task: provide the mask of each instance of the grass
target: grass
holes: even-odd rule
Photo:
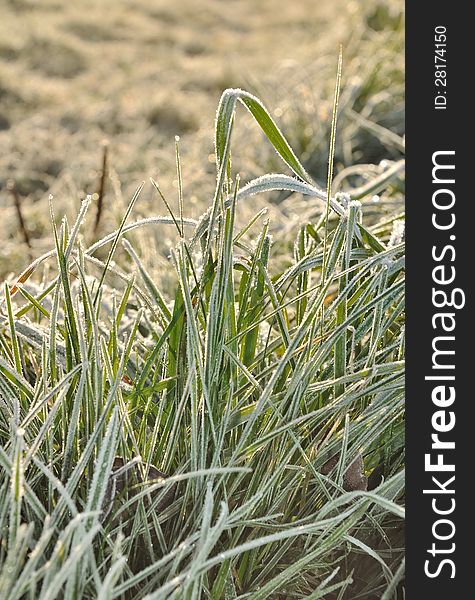
[[[87,197],[72,227],[64,217],[59,224],[51,207],[54,249],[30,265],[13,285],[5,285],[0,326],[0,597],[19,598],[190,598],[278,598],[399,599],[403,580],[404,415],[404,250],[399,217],[363,220],[362,204],[401,176],[392,165],[365,183],[335,195],[318,187],[263,104],[253,94],[231,88],[221,96],[215,126],[216,184],[211,207],[198,221],[186,216],[180,183],[179,212],[175,211],[155,181],[155,191],[170,212],[164,217],[130,220],[143,186],[133,196],[116,231],[88,247],[81,232],[95,221]],[[244,227],[236,224],[240,209],[268,190],[301,195],[320,205],[320,219],[302,219],[287,253],[277,252],[265,213],[257,209]],[[240,151],[231,142],[243,104],[290,173],[267,174],[241,186],[230,158]],[[153,227],[176,229],[178,240],[170,255],[172,285],[162,286],[141,261],[140,231]],[[44,274],[39,284],[28,284],[40,269]],[[181,182],[180,152],[177,145],[177,178]],[[129,259],[115,258],[121,246]],[[333,164],[333,137],[329,163]]]
[[[198,15],[191,0],[180,2],[180,11],[163,2],[94,3],[84,0],[62,6],[20,0],[5,9],[0,50],[0,179],[3,228],[0,274],[8,279],[0,292],[0,599],[174,598],[323,598],[331,600],[395,600],[404,597],[404,213],[404,130],[403,21],[399,1],[282,4],[262,2],[257,14],[246,0],[223,9],[221,3],[205,0]],[[334,95],[337,40],[344,46],[341,86]],[[30,48],[40,48],[44,60],[35,65]],[[211,109],[224,87],[214,125]],[[47,58],[64,47],[64,56],[58,63]]]

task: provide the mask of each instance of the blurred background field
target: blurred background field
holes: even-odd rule
[[[238,86],[258,95],[271,112],[301,160],[316,181],[324,186],[328,156],[328,138],[339,44],[343,45],[343,74],[336,154],[336,173],[358,164],[372,164],[341,181],[341,186],[362,184],[367,176],[373,177],[381,160],[396,160],[401,157],[404,128],[403,81],[403,3],[399,0],[328,1],[226,0],[128,0],[73,0],[4,0],[0,1],[0,209],[2,214],[0,276],[19,273],[31,259],[52,247],[47,195],[53,194],[56,213],[74,217],[85,194],[98,193],[104,140],[109,142],[108,169],[100,234],[116,227],[136,186],[151,176],[158,180],[172,208],[178,203],[174,136],[179,134],[186,216],[197,218],[210,204],[215,184],[213,129],[215,110],[223,89]],[[264,173],[281,170],[278,158],[250,117],[241,111],[234,136],[233,160],[243,182]],[[258,208],[270,205],[273,232],[295,231],[295,223],[322,210],[294,194],[289,200],[279,193],[254,197],[251,208],[241,206],[237,218],[244,223]],[[148,229],[143,259],[153,270],[166,262],[171,228]],[[167,213],[157,194],[148,182],[135,209],[136,216]],[[14,180],[30,239],[31,249],[24,244],[12,193],[6,188]],[[393,187],[386,202],[368,206],[365,212],[394,212],[402,201]]]

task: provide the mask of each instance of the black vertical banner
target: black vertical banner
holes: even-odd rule
[[[474,117],[472,26],[463,2],[406,2],[407,195],[407,383],[406,387],[407,507],[406,555],[407,559],[407,598],[454,599],[474,597],[471,543],[474,535],[475,438],[474,395],[475,386],[473,285],[475,252],[474,204],[475,200]]]

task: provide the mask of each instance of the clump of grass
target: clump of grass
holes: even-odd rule
[[[223,93],[217,113],[215,140],[217,179],[212,206],[198,222],[184,216],[180,184],[180,214],[129,222],[142,186],[131,201],[117,231],[85,249],[80,236],[91,200],[85,200],[74,226],[52,219],[55,249],[32,264],[12,287],[5,286],[0,325],[0,597],[19,598],[253,598],[395,598],[404,573],[400,535],[403,512],[403,373],[404,327],[403,246],[390,221],[363,224],[360,202],[349,193],[337,197],[317,188],[262,103],[246,91],[231,89]],[[300,224],[287,268],[276,258],[268,224],[258,212],[244,228],[236,228],[236,212],[252,195],[276,189],[303,194],[321,203],[321,219]],[[269,174],[241,186],[231,164],[231,143],[237,105],[244,104],[293,175]],[[128,232],[149,227],[173,227],[180,238],[169,259],[175,274],[175,292],[168,297],[141,262],[141,246],[127,242]],[[27,283],[43,262],[56,258],[57,274],[44,278],[38,291]],[[349,488],[346,473],[357,464],[362,478],[378,473],[375,485]],[[120,269],[113,259],[122,243],[134,270]],[[100,261],[96,251],[109,245],[107,257]]]

